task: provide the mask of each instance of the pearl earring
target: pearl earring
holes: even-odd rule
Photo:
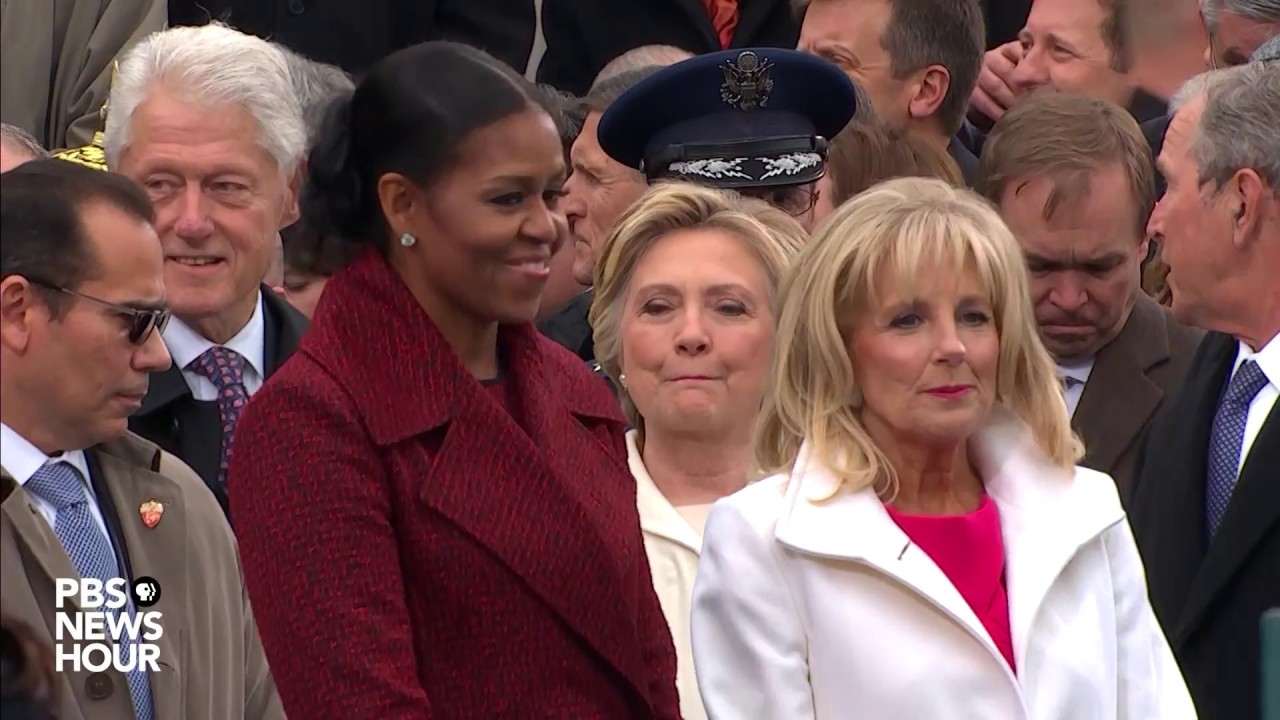
[[[405,247],[411,247],[416,244],[416,238],[412,235],[408,233],[405,233],[401,235],[399,240],[401,245]]]
[[[626,388],[626,375],[624,374],[620,374],[619,377],[619,383],[622,387]]]

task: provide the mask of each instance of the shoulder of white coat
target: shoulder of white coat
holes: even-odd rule
[[[786,474],[777,474],[751,482],[743,489],[716,502],[711,516],[732,514],[742,518],[756,533],[771,535],[783,508],[787,487],[790,477]],[[708,525],[713,521],[709,518]]]
[[[1109,515],[1123,519],[1127,514],[1121,501],[1115,480],[1109,474],[1079,466],[1075,466],[1071,492],[1074,500],[1073,504],[1082,511],[1098,515]]]

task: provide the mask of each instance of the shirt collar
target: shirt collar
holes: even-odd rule
[[[1091,357],[1090,359],[1081,363],[1069,364],[1057,364],[1059,374],[1064,378],[1070,378],[1082,385],[1086,384],[1093,369],[1094,361]]]
[[[89,475],[86,459],[82,450],[68,451],[51,458],[6,424],[0,423],[0,455],[3,459],[3,466],[19,486],[24,486],[40,468],[52,462],[63,461],[69,464],[79,471],[82,481],[87,483]]]
[[[259,290],[254,311],[250,319],[223,347],[234,351],[243,357],[248,365],[261,377],[265,379],[265,324],[262,294]],[[189,364],[215,345],[177,317],[173,317],[164,332],[163,338],[176,367],[185,371]]]
[[[1240,365],[1251,359],[1256,362],[1271,385],[1280,390],[1280,334],[1273,338],[1256,353],[1244,342],[1239,342],[1239,348],[1233,372],[1239,369]]]

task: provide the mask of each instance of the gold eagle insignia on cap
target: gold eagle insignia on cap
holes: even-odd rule
[[[749,110],[765,107],[774,86],[771,74],[774,64],[767,59],[763,59],[751,51],[742,51],[735,60],[727,62],[721,66],[725,80],[721,87],[721,97],[724,102],[741,110]]]

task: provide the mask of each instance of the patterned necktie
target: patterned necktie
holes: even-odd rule
[[[241,413],[249,398],[244,382],[246,362],[242,355],[225,347],[213,346],[187,365],[188,369],[210,380],[218,390],[218,405],[222,428],[220,465],[218,483],[225,486],[228,467],[234,440],[234,432]]]
[[[95,578],[104,582],[122,576],[114,553],[95,519],[79,472],[75,467],[64,462],[53,462],[42,466],[24,486],[25,490],[43,499],[55,507],[56,515],[54,531],[81,578]],[[130,693],[138,720],[153,720],[155,716],[148,677],[141,667],[126,673]],[[131,600],[126,607],[117,611],[132,615],[135,610]],[[129,659],[129,653],[122,651],[122,659]]]
[[[1253,398],[1269,382],[1255,360],[1248,360],[1237,369],[1222,398],[1215,414],[1211,431],[1206,482],[1206,526],[1210,540],[1216,535],[1237,481],[1248,410]]]

